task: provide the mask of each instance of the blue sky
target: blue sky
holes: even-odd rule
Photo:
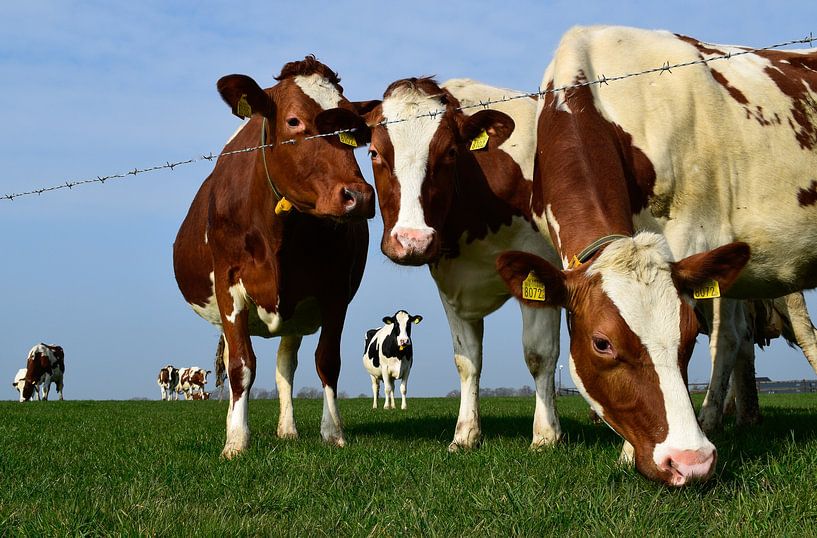
[[[224,74],[245,72],[267,87],[284,63],[312,53],[340,73],[346,96],[354,100],[377,98],[391,81],[409,76],[436,75],[440,80],[465,76],[496,85],[534,91],[562,33],[575,24],[622,24],[681,32],[707,41],[761,46],[817,33],[817,5],[814,1],[721,3],[699,2],[433,2],[414,1],[400,9],[387,2],[290,2],[38,1],[0,4],[0,164],[0,195],[218,152],[238,124],[215,91],[215,81]],[[66,351],[66,398],[74,399],[159,398],[155,377],[163,364],[211,366],[218,332],[188,309],[176,287],[171,262],[172,242],[193,196],[213,165],[202,162],[180,168],[0,203],[0,291],[0,379],[6,379],[0,398],[15,398],[10,382],[32,345],[40,341],[62,344]],[[400,307],[425,316],[414,332],[416,358],[408,395],[440,395],[458,387],[447,324],[432,280],[426,269],[396,267],[379,252],[380,216],[370,222],[370,254],[364,282],[347,316],[340,389],[351,395],[369,392],[369,380],[361,365],[363,333]],[[483,387],[533,384],[522,359],[518,307],[512,301],[487,320]],[[777,379],[815,377],[800,353],[778,342],[757,356],[758,373]],[[254,339],[259,368],[256,386],[273,387],[276,340]],[[319,386],[313,359],[316,338],[309,337],[302,344],[294,387]],[[706,381],[709,369],[707,339],[700,338],[690,372],[692,381]],[[361,169],[371,182],[371,168],[360,150]],[[561,364],[566,365],[567,341],[563,335]],[[817,312],[813,294],[808,305]]]

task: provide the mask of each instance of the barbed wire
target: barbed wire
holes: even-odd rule
[[[655,73],[672,73],[672,70],[695,65],[702,65],[721,60],[726,60],[743,55],[776,49],[797,44],[808,44],[811,49],[816,38],[811,31],[806,37],[756,48],[738,47],[744,49],[737,52],[731,51],[723,54],[680,63],[670,64],[668,60],[661,66],[624,74],[611,76],[600,75],[594,80],[588,80],[550,89],[538,88],[536,92],[523,93],[491,99],[481,100],[475,103],[456,107],[455,112],[478,108],[488,109],[491,105],[504,103],[525,98],[541,98],[547,95],[597,85],[608,85],[612,82]],[[71,181],[21,192],[0,195],[0,199],[12,201],[16,198],[33,195],[41,195],[48,192],[65,189],[92,183],[100,183],[165,169],[173,170],[178,167],[203,161],[210,161],[222,157],[251,152],[275,146],[275,142],[213,154],[212,152],[198,157],[142,168],[135,168],[126,172],[92,178]],[[281,141],[279,145],[287,145],[354,132],[358,128],[350,128]],[[447,109],[440,109],[408,117],[382,121],[375,124],[384,126],[427,118],[433,119],[445,113]],[[701,45],[724,46],[698,41]]]

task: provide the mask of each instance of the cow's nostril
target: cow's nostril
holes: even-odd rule
[[[343,200],[343,202],[347,209],[354,208],[357,204],[360,197],[360,193],[350,190],[344,187],[341,192]]]

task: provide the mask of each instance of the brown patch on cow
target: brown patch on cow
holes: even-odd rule
[[[748,100],[740,90],[731,85],[724,75],[718,71],[710,67],[710,71],[715,81],[725,88],[731,97],[736,101],[742,105],[748,104]]]
[[[809,188],[805,189],[801,188],[798,192],[798,201],[800,206],[804,207],[814,205],[817,201],[817,180],[812,180]]]
[[[765,68],[764,72],[769,76],[781,92],[791,99],[790,113],[793,120],[788,121],[801,148],[805,150],[813,150],[817,145],[817,102],[809,92],[817,93],[817,52],[802,54],[783,51],[758,51],[756,54],[770,61],[772,66]]]
[[[700,52],[699,56],[703,59],[703,54],[718,56],[724,55],[725,51],[715,48],[709,44],[704,43],[694,38],[681,34],[675,34],[678,38],[685,42],[690,44],[696,48]]]
[[[596,108],[592,92],[588,87],[570,88],[563,95],[570,112],[557,107],[562,96],[552,92],[553,82],[549,81],[543,109],[537,127],[537,152],[533,186],[532,211],[542,217],[549,203],[562,232],[559,238],[552,234],[553,245],[561,245],[560,255],[570,258],[598,238],[610,234],[633,235],[632,216],[649,206],[655,180],[655,170],[647,156],[632,144],[632,137],[618,125],[605,119]],[[585,82],[587,78],[580,72],[575,79],[576,83]]]

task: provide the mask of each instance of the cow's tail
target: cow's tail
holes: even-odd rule
[[[223,332],[220,336],[216,351],[214,363],[214,370],[216,377],[215,385],[219,388],[223,387],[226,376],[226,367],[224,362],[225,340]]]

